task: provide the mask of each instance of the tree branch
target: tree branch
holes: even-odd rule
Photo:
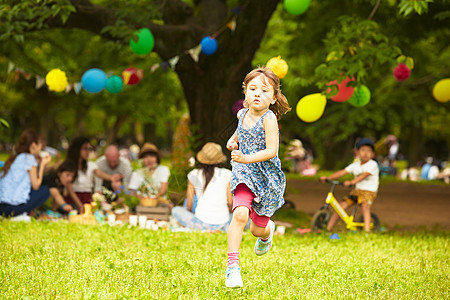
[[[371,20],[376,12],[380,4],[381,0],[377,0],[377,3],[375,5],[368,18],[368,20]]]
[[[191,7],[185,3],[179,0],[168,0],[164,1],[154,1],[155,4],[160,4],[159,8],[161,11],[165,24],[158,24],[151,22],[144,25],[137,24],[131,20],[125,20],[127,25],[131,28],[138,27],[148,27],[152,32],[155,38],[155,42],[154,51],[160,55],[164,59],[169,58],[187,49],[196,45],[199,41],[195,39],[190,40],[186,37],[196,36],[195,32],[201,29],[193,17],[193,11]],[[72,3],[76,9],[76,13],[72,13],[64,25],[58,16],[49,20],[46,24],[49,28],[77,28],[86,30],[92,32],[110,40],[116,40],[118,39],[109,32],[104,32],[103,29],[108,26],[115,26],[118,20],[116,14],[116,9],[106,7],[93,4],[90,0],[71,0]],[[124,44],[129,40],[123,40]],[[179,46],[174,49],[173,45]],[[175,39],[179,43],[174,43]]]

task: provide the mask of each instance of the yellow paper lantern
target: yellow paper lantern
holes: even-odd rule
[[[298,101],[296,108],[296,112],[298,116],[302,121],[310,123],[318,120],[323,114],[327,101],[326,96],[319,93],[316,93],[305,96]]]
[[[436,83],[434,87],[432,92],[435,99],[440,102],[444,103],[450,100],[450,78],[446,78],[441,80]]]
[[[277,56],[279,57],[274,57],[269,60],[266,65],[266,67],[270,68],[280,79],[284,78],[286,76],[288,69],[288,65],[285,60],[281,59],[281,56]]]
[[[45,79],[50,91],[61,92],[65,90],[68,84],[67,78],[65,72],[64,72],[59,69],[53,69],[46,75]]]

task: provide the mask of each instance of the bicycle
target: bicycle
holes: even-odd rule
[[[334,195],[334,190],[337,185],[343,185],[343,183],[338,181],[332,180],[325,180],[325,181],[332,184],[331,188],[327,196],[325,201],[325,205],[316,212],[312,218],[311,225],[311,230],[314,231],[322,230],[326,229],[329,220],[331,215],[331,208],[333,208],[344,222],[348,230],[353,230],[360,229],[364,228],[364,223],[361,215],[356,222],[354,221],[356,214],[357,209],[359,205],[358,202],[357,196],[346,196],[350,199],[355,202],[355,204],[350,215],[344,210],[336,199]],[[371,212],[371,219],[370,228],[375,231],[379,231],[380,227],[380,223],[379,219],[375,214]]]

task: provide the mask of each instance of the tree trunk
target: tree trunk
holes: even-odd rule
[[[127,116],[125,115],[118,115],[112,128],[108,129],[106,139],[106,145],[109,145],[115,142],[116,142],[117,136],[117,134],[127,119]]]
[[[406,131],[407,143],[404,148],[400,144],[400,151],[406,155],[406,158],[409,164],[416,165],[421,159],[423,151],[423,129],[421,123],[415,124],[415,122],[411,122],[410,126],[407,126],[408,130]]]
[[[75,137],[82,136],[85,134],[85,124],[84,119],[86,115],[86,114],[89,110],[89,106],[78,106],[77,105],[75,115],[76,113],[75,124],[75,128],[74,135]]]

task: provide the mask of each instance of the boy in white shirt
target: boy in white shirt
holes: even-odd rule
[[[355,185],[355,189],[351,191],[349,195],[340,204],[344,210],[355,203],[351,196],[356,196],[358,204],[361,204],[364,221],[364,228],[366,232],[370,232],[371,213],[370,208],[377,195],[379,183],[379,170],[377,162],[372,159],[374,156],[374,144],[372,140],[368,138],[361,138],[356,144],[357,154],[359,158],[359,161],[355,161],[344,169],[338,171],[328,177],[323,176],[319,179],[322,181],[336,179],[350,173],[356,177],[350,181],[344,181],[345,186]],[[328,223],[327,228],[330,232],[340,216],[336,213],[334,213]]]

